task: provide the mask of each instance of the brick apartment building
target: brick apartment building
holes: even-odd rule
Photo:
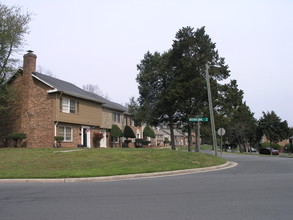
[[[98,95],[86,91],[68,82],[58,79],[36,72],[36,64],[37,56],[30,51],[24,55],[23,69],[18,71],[8,82],[15,92],[17,98],[17,102],[10,114],[9,118],[1,118],[0,131],[0,146],[5,144],[4,141],[8,134],[14,132],[27,134],[26,143],[28,147],[36,148],[43,147],[52,147],[54,143],[54,136],[63,136],[64,140],[62,144],[63,147],[76,147],[82,145],[86,147],[94,147],[93,138],[93,133],[98,132],[103,134],[103,138],[100,143],[100,147],[111,147],[113,143],[118,141],[110,138],[109,132],[114,123],[122,130],[125,125],[131,125],[131,117],[127,112],[127,108],[117,103],[108,100]],[[136,129],[137,136],[142,137],[141,129]]]

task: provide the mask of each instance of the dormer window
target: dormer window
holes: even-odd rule
[[[67,98],[62,98],[61,101],[61,111],[65,113],[69,113],[74,114],[78,113],[78,102],[74,100]]]

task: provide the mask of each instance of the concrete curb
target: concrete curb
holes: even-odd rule
[[[211,167],[197,168],[193,169],[179,170],[160,172],[149,173],[131,174],[124,175],[110,176],[97,177],[77,178],[69,178],[47,179],[0,179],[0,183],[45,183],[78,182],[97,182],[114,181],[125,180],[143,178],[151,178],[168,176],[183,175],[188,174],[205,172],[222,170],[225,169],[232,168],[238,165],[237,163],[228,161],[224,164],[216,166]]]

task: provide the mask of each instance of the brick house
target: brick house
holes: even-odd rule
[[[95,133],[102,133],[103,137],[99,147],[112,147],[111,142],[116,142],[120,140],[111,140],[109,133],[112,125],[116,123],[122,131],[124,125],[130,120],[130,116],[127,112],[127,108],[117,103],[108,100],[98,95],[86,91],[68,82],[36,72],[36,62],[37,56],[30,51],[24,56],[23,68],[9,80],[9,84],[15,91],[18,100],[10,114],[9,118],[0,118],[1,122],[0,127],[0,146],[4,144],[4,139],[9,133],[16,132],[21,132],[27,134],[26,142],[28,147],[36,148],[47,147],[52,147],[54,143],[54,136],[63,136],[64,140],[61,147],[71,147],[84,146],[89,148],[97,146],[93,140]]]
[[[164,141],[166,137],[170,142],[171,140],[171,135],[169,130],[167,129],[157,129],[155,130],[156,136],[156,145],[159,146],[164,146]],[[185,134],[180,131],[176,129],[174,129],[174,137],[175,145],[182,146],[186,145]]]

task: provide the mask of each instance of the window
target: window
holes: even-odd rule
[[[114,112],[113,113],[113,121],[119,123],[120,123],[120,113]]]
[[[117,137],[111,137],[112,141],[112,143],[119,143],[119,138]]]
[[[67,141],[68,142],[73,140],[72,133],[72,127],[63,126],[59,126],[58,129],[58,136],[62,136],[63,137],[65,142]]]
[[[67,113],[71,113],[73,114],[78,113],[78,102],[77,102],[74,100],[66,98],[62,98],[61,105],[61,111]]]

